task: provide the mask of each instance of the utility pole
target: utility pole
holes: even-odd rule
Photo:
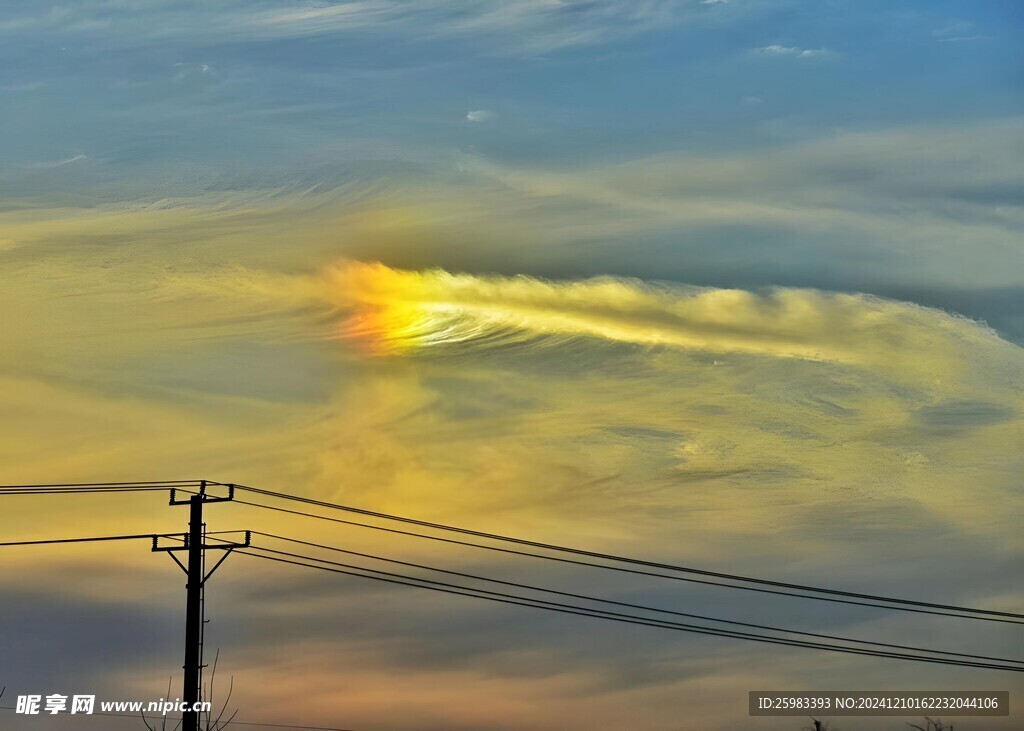
[[[192,710],[200,699],[201,689],[202,650],[201,646],[202,622],[203,561],[204,557],[203,532],[203,497],[201,493],[189,497],[190,515],[187,545],[185,655],[184,664],[183,699],[188,709],[183,712],[183,731],[199,731],[199,713]]]
[[[219,541],[211,545],[205,544],[205,525],[203,521],[203,503],[230,501],[234,496],[234,485],[228,485],[228,496],[213,496],[207,493],[208,482],[204,480],[200,484],[199,492],[191,495],[187,500],[177,500],[175,488],[170,491],[170,505],[189,505],[189,521],[188,532],[183,535],[183,544],[159,547],[158,539],[154,537],[152,551],[167,552],[186,574],[186,608],[185,647],[182,700],[186,708],[183,712],[181,731],[200,731],[200,713],[197,709],[198,702],[202,700],[203,638],[204,617],[203,613],[205,584],[234,548],[250,546],[252,534],[246,530],[244,542]],[[205,572],[205,554],[206,550],[223,550],[224,554],[209,572]],[[187,551],[187,567],[174,554],[178,551]]]

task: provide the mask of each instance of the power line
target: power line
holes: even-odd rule
[[[782,638],[775,638],[762,635],[647,618],[604,610],[588,608],[457,585],[319,559],[276,551],[270,551],[311,561],[350,568],[357,571],[330,568],[323,566],[257,554],[247,553],[254,557],[403,585],[434,590],[446,593],[491,600],[509,604],[619,621],[628,623],[738,639],[744,639],[783,645],[879,657],[914,660],[934,663],[1007,670],[1015,672],[1024,672],[1024,668],[1002,666],[989,663],[969,662],[847,647]],[[355,571],[371,572],[381,576],[374,576]]]
[[[264,537],[407,567],[577,600],[764,631],[772,634],[695,624],[475,587],[382,570],[258,546],[236,552],[266,560],[399,585],[523,607],[708,636],[854,655],[1024,673],[1024,661],[857,639],[725,619],[592,596],[430,566],[257,531]],[[571,558],[397,529],[241,500],[237,501],[248,506],[448,543],[571,564],[722,587],[886,609],[1017,624],[1024,614],[977,609],[790,583],[643,560],[558,545],[378,512],[247,486],[199,480],[104,483],[75,483],[0,486],[0,495],[36,495],[171,491],[171,503],[175,505],[174,490],[195,495],[205,494],[209,486],[229,487],[229,496],[215,500],[231,500],[237,488],[261,495],[436,530],[576,556]],[[182,540],[180,533],[150,533],[127,535],[77,537],[0,543],[0,547],[149,539],[164,537]],[[584,560],[591,559],[679,572],[668,574]],[[290,728],[284,725],[232,722],[237,725]],[[742,582],[756,586],[746,586],[728,582]]]
[[[14,496],[45,495],[75,495],[105,493],[128,494],[161,491],[166,491],[172,488],[162,487],[138,487],[134,488],[88,488],[72,490],[54,490],[50,489],[40,490],[32,490],[0,491],[0,495]]]
[[[16,484],[0,485],[0,492],[37,491],[68,491],[98,489],[168,489],[178,487],[201,487],[204,482],[208,485],[221,485],[210,481],[196,480],[162,480],[158,481],[114,482],[62,483],[28,484]]]
[[[915,647],[889,643],[876,642],[737,621],[606,599],[503,580],[394,559],[258,531],[253,534],[270,538],[395,564],[509,586],[522,589],[653,612],[776,632],[806,636],[843,642],[961,657],[1024,665],[1024,661]],[[157,537],[177,537],[181,534],[151,534],[81,537],[0,543],[0,547],[146,539]],[[281,551],[264,547],[253,547],[261,550],[300,559],[311,560],[332,565],[450,587],[485,593],[491,592],[387,572]],[[226,533],[238,531],[223,531],[217,533]]]
[[[1024,672],[1024,667],[983,662],[977,662],[848,647],[784,638],[769,637],[762,635],[647,618],[609,611],[588,608],[479,589],[360,567],[350,567],[357,570],[336,568],[239,550],[235,552],[251,557],[394,584],[543,610],[697,634],[842,653],[964,667],[1001,670],[1011,672]],[[302,559],[330,564],[337,563],[300,555]],[[360,571],[381,574],[372,575]]]
[[[877,642],[839,636],[782,628],[703,615],[602,598],[511,581],[504,580],[385,557],[258,531],[251,531],[252,534],[283,541],[413,568],[425,570],[537,592],[640,610],[781,633],[792,634],[851,643],[961,657],[980,659],[1024,665],[1024,660],[985,656],[889,643]],[[262,550],[299,558],[311,558],[258,546]],[[321,562],[335,564],[316,558]],[[347,564],[336,564],[353,568]]]
[[[180,489],[185,486],[197,487],[202,491],[208,486],[225,486],[277,498],[445,531],[591,558],[656,568],[724,580],[712,581],[593,563],[393,529],[245,501],[235,500],[241,504],[373,529],[501,552],[631,573],[749,591],[862,606],[987,621],[1020,624],[1024,614],[928,602],[791,583],[644,560],[513,537],[358,508],[249,486],[205,480],[180,480],[106,483],[61,483],[0,486],[0,494],[39,494],[57,492],[91,492]],[[757,586],[730,585],[724,581],[737,581]],[[781,587],[776,589],[759,588],[764,586]],[[796,593],[780,589],[790,589],[805,593]]]
[[[293,729],[296,731],[352,731],[354,729],[333,727],[310,726],[285,724],[250,722],[230,721],[222,724],[224,726],[229,725],[252,726],[266,727],[288,729]]]
[[[604,569],[622,573],[667,579],[716,587],[734,589],[758,593],[880,609],[921,614],[1017,625],[1024,623],[1014,619],[1005,619],[902,606],[890,606],[877,603],[819,595],[740,585],[685,576],[668,574],[597,563],[466,541],[337,518],[242,500],[235,497],[234,503],[282,513],[318,519],[334,523],[358,527],[450,544],[592,568]]]
[[[220,726],[232,725],[237,726],[250,726],[272,728],[291,729],[295,731],[355,731],[349,728],[313,726],[273,723],[247,722],[232,720],[225,722],[221,722]],[[95,711],[87,715],[112,717],[137,720],[135,714]],[[183,719],[179,717],[161,716],[162,720],[179,722]],[[0,706],[0,710],[18,710],[13,706]]]
[[[69,488],[107,486],[133,486],[156,485],[167,485],[172,486],[188,484],[199,486],[204,482],[209,485],[223,485],[227,484],[208,480],[193,479],[191,480],[159,480],[110,482],[112,481],[96,482],[61,483],[44,483],[0,485],[0,489],[43,488]]]
[[[256,549],[273,553],[361,571],[420,582],[431,585],[469,591],[479,594],[522,600],[542,605],[548,605],[593,613],[597,616],[608,615],[613,618],[622,617],[647,621],[648,618],[627,614],[538,599],[443,582],[338,562],[259,547]],[[765,638],[766,636],[753,633],[688,624],[665,620],[652,620],[660,626],[666,626],[673,629],[700,630],[723,636],[741,639]],[[835,645],[783,638],[769,638],[796,646],[827,650],[840,649]],[[1021,663],[1021,661],[1002,658],[995,658],[957,653],[948,653],[920,648],[907,648],[928,653],[961,655],[972,660],[993,660],[998,662]],[[883,657],[906,658],[912,657],[901,653],[867,650],[865,653]],[[1024,672],[1024,667],[1019,667],[1017,671]],[[844,640],[850,642],[861,642],[856,640]],[[775,630],[783,633],[787,630]],[[422,588],[433,588],[429,586]],[[534,587],[524,587],[530,589]]]
[[[159,534],[151,533],[149,534],[119,535],[109,536],[82,537],[38,540],[7,542],[0,543],[0,547],[75,543],[128,540],[149,539],[161,537],[174,537],[181,536],[181,533],[161,533]]]
[[[152,492],[156,490],[167,490],[170,488],[132,488],[122,489],[97,488],[93,489],[86,489],[71,491],[63,491],[43,490],[35,491],[25,490],[14,492],[0,492],[0,495],[16,495],[20,496],[39,495],[48,495],[71,494],[77,495],[88,494],[110,494],[114,493],[119,494],[130,494],[148,492]],[[181,492],[187,492],[182,489]]]
[[[60,483],[40,484],[0,485],[0,495],[27,495],[66,494],[70,493],[79,494],[122,492],[126,493],[187,488],[192,487],[201,489],[203,485],[203,480],[184,480],[180,481],[111,482],[105,483]]]
[[[234,484],[237,489],[277,498],[348,512],[440,530],[560,552],[607,560],[723,579],[832,595],[914,606],[942,609],[990,616],[1007,617],[1024,620],[1023,614],[919,601],[784,582],[694,568],[620,556],[508,536],[342,505],[319,500],[242,485]]]

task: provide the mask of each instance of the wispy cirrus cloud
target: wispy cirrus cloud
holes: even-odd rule
[[[470,122],[479,123],[492,120],[497,116],[494,112],[487,110],[471,110],[466,115],[466,120]]]
[[[974,23],[966,21],[955,21],[931,32],[934,39],[939,42],[968,42],[978,40],[983,37],[976,31]]]
[[[84,160],[88,159],[88,155],[82,153],[58,160],[41,162],[32,165],[36,168],[49,169],[61,167],[75,163]]]
[[[525,0],[513,4],[488,0],[426,0],[414,4],[397,0],[340,0],[333,2],[286,2],[272,0],[244,3],[233,0],[213,6],[203,3],[177,3],[160,0],[143,4],[128,4],[115,0],[97,0],[88,4],[52,9],[40,8],[0,15],[0,32],[46,31],[59,34],[112,35],[116,43],[135,43],[147,38],[209,39],[229,30],[237,39],[266,40],[371,31],[390,32],[414,32],[417,38],[476,38],[491,41],[492,47],[518,51],[537,52],[602,43],[684,23],[700,21],[706,14],[696,12],[694,7],[664,0],[641,3],[619,3],[608,0]]]
[[[451,215],[434,202],[420,217],[380,199],[361,211],[314,209],[270,196],[280,210],[263,214],[211,192],[208,199],[127,211],[26,211],[5,215],[21,245],[4,261],[16,275],[0,293],[0,309],[20,316],[0,319],[1,456],[11,480],[108,479],[123,473],[173,473],[184,462],[203,473],[373,508],[623,553],[772,576],[868,588],[962,603],[1011,608],[1018,601],[1001,572],[1019,550],[1016,446],[1023,440],[1022,351],[975,321],[905,302],[804,288],[756,292],[620,278],[561,279],[336,261],[338,256],[410,230],[412,258],[430,243],[429,222],[455,218],[461,238],[481,241],[501,220]],[[462,603],[363,587],[346,593],[322,577],[306,581],[256,564],[237,585],[220,584],[218,596],[275,646],[235,639],[226,657],[240,664],[239,704],[283,715],[288,703],[258,690],[296,671],[279,661],[286,646],[315,686],[305,718],[407,719],[410,707],[435,716],[444,728],[478,728],[494,709],[488,698],[517,696],[507,708],[507,728],[547,728],[552,717],[578,718],[587,699],[627,718],[634,708],[670,721],[683,696],[704,729],[730,728],[736,689],[780,674],[799,687],[826,673],[837,682],[902,670],[862,658],[841,664],[829,655],[779,655],[741,644],[608,631],[597,642],[588,627]],[[885,641],[929,643],[923,623],[821,613],[763,602],[757,615]],[[633,171],[605,170],[601,185],[633,187],[642,169],[661,192],[725,183],[728,170],[709,164],[692,171],[670,159],[666,170],[639,163]],[[602,584],[602,594],[749,620],[743,603],[637,584]],[[344,545],[451,567],[464,559],[485,575],[517,570],[485,559],[346,534]],[[354,699],[334,658],[372,654],[371,672],[432,691],[394,703],[392,685],[384,702],[366,677]],[[88,595],[91,575],[65,563],[26,561],[10,574],[41,589]],[[337,531],[273,514],[273,524],[251,510],[232,524],[337,544]],[[153,518],[154,506],[140,500],[91,521],[114,532],[126,515]],[[82,511],[66,501],[48,513],[47,530],[80,525]],[[995,653],[1003,636],[965,633],[958,640]],[[959,583],[940,585],[951,564],[941,547],[956,541]],[[752,166],[753,175],[787,179],[776,159]],[[39,528],[17,511],[6,519],[28,538]],[[470,687],[481,707],[451,703]],[[337,623],[347,617],[358,631],[338,639]],[[807,175],[807,160],[789,160],[795,178]],[[560,584],[527,565],[531,582]],[[520,187],[506,186],[503,197],[517,206]],[[706,688],[718,686],[722,707],[708,701]],[[466,203],[464,189],[441,190],[431,188]],[[146,553],[123,560],[139,572]],[[933,670],[937,687],[957,676]],[[896,551],[911,559],[885,563]]]
[[[1024,260],[1017,245],[1024,220],[1018,201],[1023,182],[1015,142],[1020,121],[1014,118],[966,125],[918,125],[860,132],[835,132],[809,141],[780,143],[751,153],[718,155],[658,154],[609,166],[595,166],[583,172],[501,165],[480,158],[468,159],[464,167],[549,209],[559,208],[578,217],[573,232],[598,237],[602,228],[632,239],[633,272],[643,257],[635,241],[639,236],[674,242],[671,251],[659,247],[661,270],[678,250],[681,275],[687,268],[704,267],[715,255],[696,242],[708,240],[709,232],[744,227],[743,239],[773,236],[771,249],[796,247],[802,252],[787,265],[795,278],[804,263],[844,260],[843,274],[877,282],[955,286],[1018,286],[1024,283],[1019,273]],[[883,274],[862,258],[866,249],[890,258],[893,266]],[[747,270],[747,261],[729,261],[727,277],[737,277]],[[537,219],[536,235],[543,236],[555,221]],[[748,255],[757,257],[760,249],[751,242],[739,244]],[[767,260],[759,259],[750,268],[769,266]],[[533,256],[550,256],[550,251],[537,249]],[[970,241],[971,257],[960,256]],[[774,238],[774,233],[785,232],[786,242]]]
[[[753,53],[764,56],[771,56],[782,57],[787,56],[801,58],[823,57],[831,52],[824,49],[806,49],[794,46],[785,46],[778,44],[772,44],[754,49]]]
[[[847,4],[764,0],[492,0],[80,0],[0,3],[0,89],[19,95],[5,119],[0,212],[0,458],[7,481],[134,479],[190,472],[509,534],[767,577],[1015,611],[1022,598],[1006,580],[1020,565],[1024,272],[1020,119],[980,119],[1004,112],[1011,24],[977,19],[993,44],[967,44],[972,26],[929,35],[947,21]],[[670,728],[685,722],[712,731],[744,725],[741,697],[751,687],[856,687],[866,677],[899,688],[908,666],[651,632],[443,597],[270,568],[243,556],[218,575],[214,612],[233,610],[239,621],[227,636],[211,624],[249,718],[328,726],[515,730],[581,727]],[[27,631],[5,658],[44,688],[95,682],[118,697],[157,697],[177,656],[166,645],[173,565],[100,547],[5,556],[3,623]],[[255,528],[420,562],[718,616],[889,641],[1000,655],[1016,638],[1000,631],[875,616],[860,608],[820,612],[806,602],[759,601],[620,580],[378,535],[238,505],[210,517],[224,528]],[[121,533],[126,523],[180,531],[181,514],[150,495],[109,503],[58,501],[39,522],[39,503],[5,506],[4,534],[29,538],[76,534],[85,518],[98,533]],[[160,627],[127,626],[133,648],[113,637],[104,609],[125,575],[100,568],[111,561],[133,573],[132,617],[149,611]],[[923,687],[962,687],[956,668],[923,667],[913,677]],[[845,68],[827,61],[841,37],[873,49]],[[990,308],[949,293],[993,293]],[[160,658],[142,652],[146,633],[159,641]],[[54,628],[80,618],[64,644]],[[963,103],[947,103],[951,77]]]

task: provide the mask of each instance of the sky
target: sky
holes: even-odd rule
[[[1024,12],[1011,1],[695,0],[359,0],[343,1],[0,0],[0,483],[209,478],[582,548],[765,578],[1021,612],[1024,421]],[[234,557],[219,570],[207,593],[208,653],[220,648],[217,684],[231,677],[238,720],[332,726],[364,731],[598,729],[799,729],[808,718],[747,718],[748,690],[1024,689],[1013,674],[787,649],[538,612]],[[3,548],[0,678],[8,693],[86,692],[110,699],[159,699],[180,682],[184,596],[179,569],[144,545]],[[745,621],[989,655],[1024,656],[1017,628],[773,598],[491,555],[223,503],[208,508],[211,530],[255,529],[490,576]],[[3,540],[182,530],[187,516],[160,496],[4,497]],[[5,729],[109,728],[108,722],[10,717]],[[1024,716],[955,720],[968,731],[1014,729]],[[907,719],[838,719],[838,730],[899,728]]]

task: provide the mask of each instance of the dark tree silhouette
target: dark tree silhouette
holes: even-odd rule
[[[830,731],[831,728],[828,722],[824,722],[812,717],[811,718],[813,726],[805,726],[803,731]]]
[[[205,712],[200,718],[200,725],[201,731],[223,731],[232,721],[237,714],[238,710],[234,710],[226,720],[222,720],[226,711],[233,691],[233,675],[230,679],[228,691],[220,710],[214,719],[213,714],[214,691],[219,653],[219,648],[215,655],[215,659],[211,669],[209,686],[203,685],[202,699],[211,702],[211,710]],[[174,726],[168,728],[168,719],[165,715],[161,720],[159,728],[151,724],[143,712],[142,719],[148,731],[177,731],[181,726],[182,720],[178,719]],[[171,696],[171,685],[172,679],[169,678],[167,697]]]
[[[907,725],[919,731],[953,731],[953,725],[946,727],[940,719],[933,719],[929,717],[925,717],[926,726],[923,726],[907,722]]]
[[[214,692],[215,679],[219,657],[219,649],[215,652],[215,657],[210,676],[209,692],[204,686],[204,698],[211,701],[211,710],[205,712],[205,727],[202,731],[220,731],[230,723],[238,713],[238,709],[234,710],[225,722],[222,723],[222,719],[230,701],[233,690],[233,676],[230,677],[228,691],[224,701],[218,714],[214,720],[212,717],[212,702],[215,697]],[[202,719],[199,723],[203,724]]]
[[[166,715],[163,716],[159,729],[155,726],[151,726],[143,711],[139,711],[144,724],[149,731],[168,731],[167,725],[168,721]],[[166,698],[170,698],[171,694],[172,678],[169,677],[168,682],[168,686]],[[170,731],[177,731],[181,724],[181,720],[179,719],[176,724],[172,727]]]

